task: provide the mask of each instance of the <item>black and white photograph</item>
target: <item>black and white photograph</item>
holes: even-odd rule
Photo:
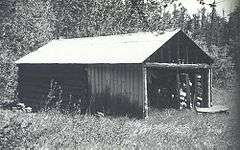
[[[103,150],[133,150],[177,149],[188,150],[197,149],[240,150],[240,1],[236,0],[0,0],[0,150],[7,150],[56,150],[76,150],[80,149]]]

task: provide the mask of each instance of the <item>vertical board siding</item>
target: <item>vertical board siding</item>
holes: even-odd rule
[[[88,65],[88,82],[91,88],[90,90],[92,95],[96,95],[103,94],[108,90],[112,96],[117,96],[121,95],[126,96],[132,104],[142,107],[143,101],[143,77],[141,66],[140,64],[118,64],[114,65],[102,64],[94,65]]]
[[[182,62],[183,63],[192,63],[192,64],[196,63],[196,64],[200,63],[204,63],[209,64],[213,63],[213,60],[201,49],[190,39],[184,34],[182,33],[178,33],[168,41],[161,47],[156,51],[149,57],[144,61],[146,62],[150,62],[169,63],[177,63],[180,59]]]

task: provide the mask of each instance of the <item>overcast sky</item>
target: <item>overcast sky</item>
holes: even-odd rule
[[[183,6],[187,9],[189,14],[193,14],[198,12],[201,8],[205,7],[207,10],[207,12],[211,12],[212,9],[208,6],[210,5],[204,5],[204,6],[199,3],[199,0],[177,0],[176,4],[182,3]],[[216,9],[218,14],[222,16],[223,14],[223,9],[225,12],[226,17],[234,8],[235,4],[238,0],[216,0],[217,5]],[[214,0],[204,0],[205,3],[213,3]],[[167,8],[171,11],[173,8],[171,7]],[[161,0],[154,0],[157,1],[163,1]],[[149,0],[143,0],[146,2]],[[121,0],[124,1],[126,0]],[[219,3],[217,2],[221,2]]]

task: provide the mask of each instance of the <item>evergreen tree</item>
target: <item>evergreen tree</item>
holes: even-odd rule
[[[230,15],[229,22],[228,21],[229,35],[229,39],[230,51],[236,64],[237,64],[236,67],[239,73],[240,71],[240,34],[239,36],[240,30],[240,2],[238,2],[235,9]]]
[[[1,27],[2,25],[3,29],[0,36],[0,66],[1,64],[0,70],[1,74],[0,75],[0,89],[2,93],[0,99],[13,99],[15,95],[14,93],[16,86],[16,67],[14,61],[22,56],[27,54],[30,52],[35,50],[53,38],[53,34],[54,28],[52,24],[53,22],[54,16],[52,12],[52,7],[48,1],[31,0],[31,1],[24,0],[20,1],[10,0],[7,1],[1,1],[0,5],[2,12],[0,16],[2,22]]]

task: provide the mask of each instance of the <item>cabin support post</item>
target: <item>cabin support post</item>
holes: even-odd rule
[[[206,85],[202,86],[207,89],[204,89],[205,93],[204,91],[204,96],[206,101],[205,105],[206,103],[206,107],[211,107],[212,97],[211,95],[212,91],[212,70],[213,69],[209,68],[205,70],[204,73],[204,84]]]
[[[176,72],[176,87],[177,91],[176,89],[177,93],[177,97],[176,95],[177,99],[176,98],[177,101],[177,105],[178,103],[177,107],[179,110],[180,106],[179,102],[180,100],[180,92],[179,94],[180,88],[180,76],[179,69],[177,69]]]
[[[212,68],[209,68],[208,71],[208,107],[212,107]]]
[[[147,68],[143,66],[142,68],[143,70],[143,107],[142,105],[143,109],[143,118],[148,118],[148,103],[147,88]]]
[[[193,92],[193,109],[196,110],[196,101],[197,87],[197,76],[195,72],[194,75],[193,89],[194,87]]]
[[[189,86],[190,81],[189,76],[190,75],[186,74],[186,84],[187,98],[187,105],[190,110],[192,107],[191,96],[190,92],[191,94],[190,84]]]

